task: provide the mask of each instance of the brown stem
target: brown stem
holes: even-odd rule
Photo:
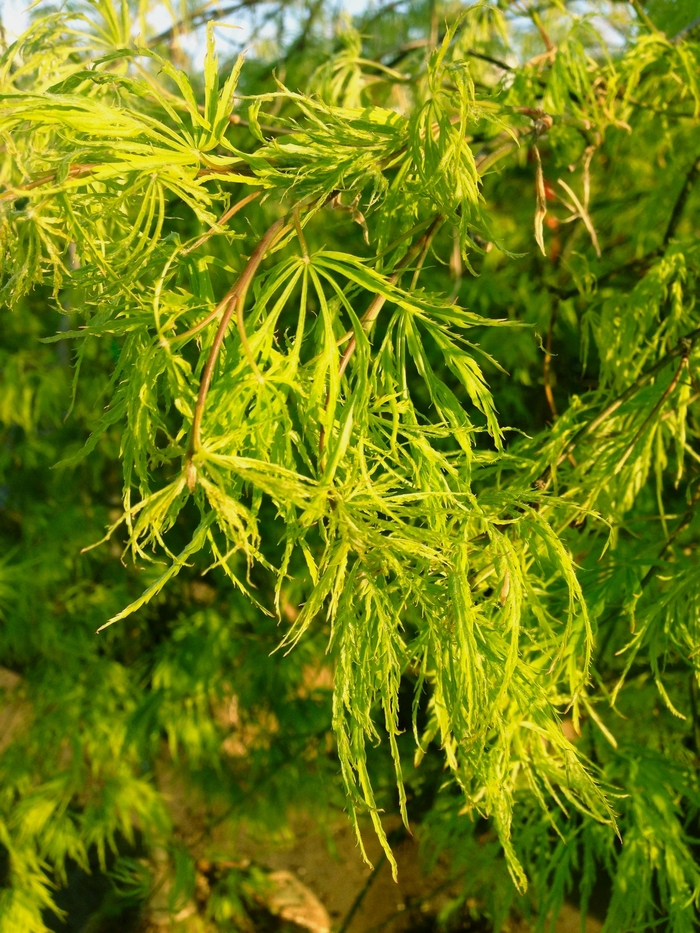
[[[398,281],[404,270],[410,263],[416,255],[422,252],[424,256],[442,219],[442,215],[437,215],[426,232],[421,237],[408,251],[406,255],[397,265],[397,269],[388,279],[389,284],[394,285]],[[376,320],[387,299],[384,295],[376,294],[360,320],[363,328],[366,332]],[[339,376],[342,376],[356,348],[356,338],[353,334],[340,362],[339,369]]]
[[[430,43],[430,38],[421,38],[408,43],[401,47],[385,65],[389,68],[394,68],[399,62],[413,51],[423,48]],[[513,67],[501,60],[471,48],[464,52],[465,56],[473,57],[484,61],[494,65],[502,70],[509,72],[515,71]],[[442,42],[444,35],[439,33],[438,38],[438,42]]]
[[[236,297],[238,293],[240,285],[240,277],[219,304],[204,318],[187,331],[170,338],[170,343],[174,344],[190,338],[198,333],[211,323]],[[219,224],[227,220],[254,197],[250,196],[237,203],[229,212],[220,218]],[[208,237],[213,231],[209,231],[203,238],[184,252],[190,252]],[[259,192],[253,196],[258,197]]]
[[[548,53],[555,51],[555,47],[544,27],[538,12],[533,10],[531,13],[531,17],[535,26],[538,30],[547,50]]]
[[[276,71],[283,62],[304,51],[308,42],[313,26],[323,6],[323,0],[315,0],[309,11],[304,25],[300,33],[288,48],[285,55],[285,59],[278,59],[271,61],[257,80],[264,81]]]
[[[437,4],[436,0],[431,0],[430,7],[430,22],[429,27],[428,54],[438,46],[438,17]]]
[[[543,378],[545,395],[553,420],[557,420],[558,414],[551,386],[551,362],[552,356],[551,351],[552,343],[553,329],[557,314],[558,306],[557,302],[553,308],[550,316],[543,367]]]
[[[700,395],[700,384],[694,376],[689,364],[688,365],[688,375],[692,386],[695,390],[698,395]],[[688,401],[688,406],[690,403]]]
[[[237,213],[243,208],[261,195],[262,191],[258,190],[248,195],[239,201],[230,208],[220,217],[215,226],[213,226],[201,237],[192,245],[182,252],[188,254],[203,245],[214,233],[216,229],[226,223]]]
[[[187,458],[190,463],[193,455],[201,448],[201,424],[206,400],[212,378],[215,365],[229,324],[234,312],[236,312],[239,332],[245,353],[258,377],[262,378],[253,358],[245,331],[243,312],[246,294],[258,268],[268,250],[274,243],[290,226],[285,216],[273,223],[260,240],[241,275],[219,307],[223,308],[224,312],[220,322],[202,374],[194,414],[190,444]]]
[[[411,291],[415,288],[433,239],[438,227],[438,222],[443,219],[438,215],[437,221],[433,224],[422,238],[423,244],[420,254],[419,254],[411,284]]]
[[[430,220],[424,220],[413,227],[399,237],[382,250],[373,257],[376,261],[391,252],[399,245],[407,239],[413,236],[425,225],[434,222]],[[337,344],[340,347],[354,336],[354,330],[350,328],[345,334],[338,338]]]
[[[427,230],[410,248],[404,257],[397,265],[396,271],[388,278],[389,284],[396,284],[405,269],[416,255],[427,250],[437,229],[443,218],[439,213],[433,220]],[[387,299],[384,295],[376,294],[360,320],[363,330],[368,330],[377,318]],[[356,336],[353,334],[340,361],[339,368],[339,378],[342,376],[356,349]],[[325,443],[325,429],[321,424],[319,440],[319,455],[323,454]],[[326,397],[325,410],[327,411],[330,396],[329,392]]]
[[[55,181],[58,173],[48,173],[24,185],[14,188],[8,189],[0,195],[0,202],[8,200],[16,199],[22,196],[22,192],[32,190],[48,182]],[[76,164],[70,166],[67,175],[68,178],[80,177],[91,173],[100,166],[93,164]]]

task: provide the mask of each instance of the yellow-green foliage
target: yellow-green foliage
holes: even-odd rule
[[[40,909],[51,903],[50,873],[131,838],[137,825],[147,845],[167,845],[171,826],[161,796],[138,763],[154,759],[161,730],[174,759],[185,748],[188,768],[221,767],[220,732],[210,706],[241,673],[222,673],[221,658],[244,657],[257,623],[282,650],[257,665],[302,679],[303,659],[329,653],[334,673],[332,709],[318,703],[310,715],[333,726],[347,807],[361,840],[359,817],[367,812],[395,869],[380,814],[391,798],[382,751],[386,743],[405,823],[422,768],[446,771],[424,822],[427,844],[468,849],[474,819],[487,820],[495,833],[492,878],[466,878],[485,903],[505,882],[497,853],[502,852],[513,883],[492,916],[520,891],[544,923],[577,878],[585,906],[597,870],[612,878],[608,930],[632,930],[661,919],[673,933],[694,929],[700,876],[691,845],[697,822],[697,579],[698,221],[700,54],[692,29],[673,39],[624,3],[519,3],[435,4],[431,19],[417,3],[324,39],[318,3],[287,53],[289,74],[240,57],[220,68],[214,22],[206,27],[203,72],[185,68],[176,46],[147,40],[146,11],[102,0],[70,13],[40,15],[0,61],[0,294],[7,319],[0,418],[8,431],[5,467],[16,470],[10,431],[22,429],[22,456],[32,468],[58,466],[66,524],[76,523],[83,481],[91,530],[104,523],[116,463],[121,463],[123,507],[98,551],[76,558],[88,541],[66,532],[71,573],[42,569],[36,580],[68,618],[97,621],[108,647],[95,648],[82,621],[80,648],[54,633],[59,654],[85,654],[80,681],[69,688],[56,673],[27,676],[36,724],[8,747],[0,829],[11,867],[0,901],[0,931],[41,931]],[[220,608],[167,618],[167,636],[121,658],[130,627],[146,630],[195,572],[207,572],[251,629]],[[18,669],[44,655],[17,623],[2,650]],[[58,773],[45,775],[20,744],[78,748],[57,754]],[[41,724],[41,711],[53,693],[77,731]],[[65,369],[50,342],[77,348],[73,414]],[[18,539],[28,576],[40,534],[24,527]],[[114,546],[143,571],[97,568]],[[37,607],[27,595],[8,611],[33,626]],[[412,716],[401,711],[404,684],[413,690]],[[250,703],[269,702],[260,683]]]

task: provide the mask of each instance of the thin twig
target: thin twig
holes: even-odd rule
[[[396,0],[373,11],[372,15],[361,22],[359,30],[360,34],[368,32],[368,28],[373,25],[378,20],[388,13],[393,12],[399,7],[405,4],[409,0]]]
[[[680,355],[685,357],[689,356],[691,347],[700,336],[700,326],[680,339],[674,348],[666,353],[660,360],[637,378],[628,388],[593,419],[586,424],[575,434],[557,460],[557,466],[570,456],[579,444],[613,414],[641,388],[647,381],[660,371],[672,360]],[[535,482],[537,488],[546,488],[551,478],[552,468],[548,465]]]
[[[438,217],[427,233],[423,238],[423,246],[417,260],[413,277],[411,283],[410,289],[412,292],[415,288],[433,239],[438,228],[440,222],[442,218],[438,214]]]
[[[690,676],[689,690],[689,694],[691,714],[691,718],[693,729],[693,735],[696,755],[700,755],[700,718],[698,712],[698,682],[694,672]]]
[[[386,67],[391,68],[395,67],[400,61],[412,52],[423,48],[430,43],[428,38],[421,38],[407,43],[395,52],[391,59],[385,62]],[[463,53],[467,56],[482,60],[495,66],[504,71],[511,72],[515,70],[512,66],[501,60],[480,51],[470,48]],[[443,40],[444,34],[438,35],[438,43]]]
[[[56,172],[43,175],[23,185],[17,187],[9,188],[0,195],[0,202],[4,201],[17,199],[21,197],[23,192],[32,190],[48,182],[56,181],[57,176]],[[97,164],[74,164],[69,167],[66,178],[75,178],[90,174],[101,165]]]
[[[601,252],[596,232],[589,214],[586,203],[582,204],[575,192],[563,179],[559,178],[557,182],[567,193],[572,200],[574,207],[571,218],[572,220],[578,217],[582,220],[589,234],[598,259],[601,259]]]
[[[317,0],[310,9],[305,23],[301,31],[295,40],[291,44],[285,54],[285,60],[289,60],[293,56],[303,51],[306,46],[314,23],[322,8],[324,0]],[[274,74],[275,70],[280,63],[280,59],[276,59],[267,66],[259,77],[259,80],[263,80]]]
[[[263,191],[259,190],[248,195],[229,208],[210,229],[193,244],[183,251],[183,255],[190,253],[205,243],[217,230],[221,226],[226,223],[237,213],[244,207],[260,196]],[[213,314],[218,313],[218,309]]]
[[[637,589],[640,593],[644,591],[656,574],[658,567],[674,541],[678,536],[691,522],[695,512],[695,507],[700,497],[700,484],[696,490],[686,511],[674,530],[666,540],[644,576],[639,582]],[[600,659],[604,658],[605,653],[616,630],[615,625],[610,625],[601,640],[597,654]],[[611,623],[618,618],[621,611],[619,607],[614,609],[603,618],[598,624],[599,631],[603,629],[607,623]],[[619,681],[617,675],[614,680]]]
[[[261,378],[246,336],[243,315],[245,298],[249,287],[258,269],[268,250],[280,236],[290,228],[286,217],[281,217],[271,225],[258,243],[242,273],[219,307],[224,309],[201,379],[193,420],[190,444],[187,459],[191,466],[192,456],[201,448],[201,424],[206,400],[212,378],[215,365],[231,318],[236,312],[239,332],[244,351],[254,371]]]
[[[258,5],[263,0],[243,0],[233,5],[217,9],[207,3],[146,42],[148,48],[162,43],[169,42],[173,39],[197,28],[206,23],[219,20],[228,15],[244,8]]]
[[[442,215],[437,215],[426,232],[421,237],[410,249],[397,266],[396,270],[388,279],[389,284],[394,285],[399,279],[405,269],[416,256],[423,251],[423,257],[442,219]],[[362,328],[367,331],[377,318],[387,299],[384,295],[376,294],[361,319]],[[356,338],[353,334],[341,360],[339,367],[339,376],[342,376],[356,348]]]
[[[675,235],[676,231],[682,217],[682,214],[693,186],[695,182],[700,174],[700,156],[698,156],[689,170],[687,174],[682,188],[676,200],[663,240],[663,247],[666,247],[670,241]]]
[[[439,39],[438,36],[438,17],[437,4],[436,0],[431,0],[429,7],[429,23],[428,54],[437,47]]]
[[[394,285],[398,280],[415,256],[423,250],[426,243],[430,243],[439,225],[443,220],[442,215],[437,214],[424,234],[411,246],[402,260],[398,263],[395,271],[388,278],[388,283]],[[386,301],[386,296],[376,294],[360,320],[363,330],[367,331],[377,318]],[[353,333],[340,361],[339,366],[339,378],[342,376],[355,351],[357,343],[355,334]],[[325,428],[321,423],[319,438],[319,457],[322,457],[325,445]],[[327,411],[330,399],[330,388],[326,396],[325,409]]]
[[[374,256],[373,259],[377,260],[383,257],[398,247],[401,243],[417,234],[421,228],[434,222],[434,218],[428,218],[415,225]],[[352,328],[336,340],[338,348],[352,338],[354,334],[354,330]]]
[[[471,48],[466,51],[466,55],[482,60],[495,66],[505,71],[512,72],[515,70],[512,66],[501,60]]]
[[[662,560],[668,550],[681,532],[689,525],[693,518],[695,513],[695,508],[700,498],[700,485],[698,485],[686,511],[677,526],[665,542],[657,557],[657,561]],[[655,572],[652,566],[640,583],[643,588],[649,581]]]
[[[675,234],[680,221],[693,185],[700,174],[700,156],[699,155],[688,172],[683,186],[677,197],[672,210],[662,244],[641,257],[630,260],[610,270],[596,279],[598,285],[608,281],[618,274],[635,269],[642,269],[662,254]],[[564,289],[548,284],[547,288],[555,293],[562,299],[572,298],[579,294],[578,288]]]
[[[532,21],[538,30],[546,48],[548,54],[555,52],[556,48],[545,29],[538,11],[534,10],[530,10]]]
[[[558,308],[558,302],[554,304],[550,317],[543,366],[543,378],[545,395],[553,420],[557,420],[558,414],[551,386],[551,361],[552,357],[551,350],[552,345],[553,329],[557,314]]]
[[[377,861],[374,868],[362,888],[356,896],[351,906],[338,929],[336,933],[346,933],[359,909],[387,859],[386,853],[382,852]],[[400,826],[389,833],[387,839],[390,845],[398,841],[405,835],[406,831],[404,827]]]
[[[358,893],[343,920],[337,932],[338,933],[346,933],[351,923],[382,868],[387,860],[386,854],[383,851],[376,863],[374,868],[362,888]]]
[[[677,370],[668,386],[637,431],[614,470],[616,476],[622,469],[632,453],[639,440],[643,435],[648,425],[656,415],[677,386],[681,373],[687,364],[687,352],[683,356]]]
[[[700,27],[700,16],[690,22],[673,37],[672,43],[677,44],[684,39],[686,35],[693,31],[696,27]]]
[[[194,336],[215,320],[234,298],[237,291],[240,280],[237,280],[233,287],[216,307],[212,311],[196,324],[188,330],[169,339],[170,344],[179,343]],[[210,231],[196,243],[185,252],[190,252],[214,231]],[[244,206],[244,202],[248,203],[253,198],[251,196],[234,206],[239,209]],[[217,224],[224,222],[224,218],[229,219],[237,211],[233,211],[233,213],[229,212],[229,218],[224,214]]]
[[[700,327],[681,340],[676,349],[670,351],[650,369],[643,373],[616,399],[611,403],[595,418],[584,427],[578,436],[573,438],[566,451],[559,459],[560,464],[584,438],[595,431],[600,425],[612,415],[627,401],[654,375],[662,369],[667,363],[681,352],[682,345],[688,340],[694,339],[700,336]]]
[[[660,31],[654,24],[638,0],[628,0],[633,7],[639,18],[650,31],[658,34]]]
[[[279,127],[266,124],[258,124],[260,130],[263,132],[279,135],[289,135],[298,131],[287,127]],[[234,125],[239,125],[245,128],[250,128],[250,121],[240,117],[237,113],[231,113],[228,118],[230,123]]]
[[[281,234],[291,226],[281,217],[266,233],[258,245],[241,279],[241,285],[235,303],[237,325],[242,346],[249,363],[259,382],[263,380],[252,353],[245,329],[244,307],[247,291],[259,264],[262,260],[268,248],[272,246]]]

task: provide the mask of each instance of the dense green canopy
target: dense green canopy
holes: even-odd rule
[[[605,889],[606,931],[694,930],[698,919],[700,593],[699,544],[700,254],[700,25],[689,2],[399,2],[343,17],[321,2],[182,8],[160,34],[148,1],[91,0],[36,14],[29,30],[0,58],[0,288],[1,316],[0,685],[5,691],[0,749],[0,932],[29,933],[46,929],[73,865],[110,874],[114,909],[147,908],[166,871],[173,914],[187,902],[208,834],[192,839],[169,807],[163,767],[206,796],[212,824],[280,827],[292,808],[312,807],[320,820],[345,807],[361,841],[371,823],[393,865],[384,813],[416,828],[428,858],[447,851],[462,905],[499,927],[512,908],[545,926],[570,896],[586,911],[593,891]],[[247,877],[239,876],[207,911],[220,930],[245,928]],[[223,23],[246,22],[244,55]]]

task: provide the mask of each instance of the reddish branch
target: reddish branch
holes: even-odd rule
[[[22,196],[22,192],[32,190],[48,182],[56,181],[58,173],[54,172],[43,175],[24,185],[14,188],[9,189],[0,195],[0,201],[14,200]],[[90,174],[101,166],[90,164],[76,164],[70,166],[67,173],[67,178],[75,178]]]
[[[438,213],[425,232],[410,248],[407,253],[398,264],[396,270],[388,279],[388,284],[395,285],[406,268],[415,257],[419,255],[421,265],[432,240],[443,218]],[[376,320],[386,301],[386,295],[376,294],[360,320],[363,330],[367,331]],[[355,351],[357,343],[355,334],[353,334],[340,361],[339,368],[339,378],[342,376]],[[325,429],[321,423],[319,442],[319,455],[322,455],[325,444]],[[330,392],[326,397],[325,409],[327,412],[330,397]]]
[[[550,411],[555,421],[558,415],[551,384],[551,363],[552,355],[551,351],[552,347],[553,330],[557,312],[558,304],[555,304],[550,315],[543,367],[543,378],[545,394]]]
[[[215,227],[213,227],[183,252],[188,253],[193,251],[205,243],[216,231],[216,227],[221,227],[226,223],[237,213],[244,207],[260,196],[262,192],[259,190],[248,195],[236,203],[223,214],[219,219]],[[206,319],[206,324],[219,312],[220,306]],[[201,322],[197,327],[198,330],[205,322]]]
[[[204,409],[212,378],[215,365],[231,318],[236,314],[239,333],[244,351],[256,375],[263,380],[254,360],[246,334],[243,313],[247,292],[257,271],[267,252],[274,244],[291,226],[284,217],[274,222],[263,235],[248,261],[245,268],[216,311],[223,309],[223,314],[207,359],[202,375],[194,414],[190,444],[188,452],[188,473],[191,473],[191,457],[201,448],[201,425]],[[194,482],[192,474],[190,485]]]
[[[442,220],[441,215],[437,215],[426,232],[421,237],[409,250],[406,255],[397,266],[396,270],[388,279],[388,284],[395,285],[405,269],[420,252],[424,256],[437,229]],[[376,320],[387,299],[384,295],[376,294],[361,319],[362,328],[367,331]],[[356,338],[353,334],[340,362],[339,369],[339,376],[342,376],[356,348]]]

